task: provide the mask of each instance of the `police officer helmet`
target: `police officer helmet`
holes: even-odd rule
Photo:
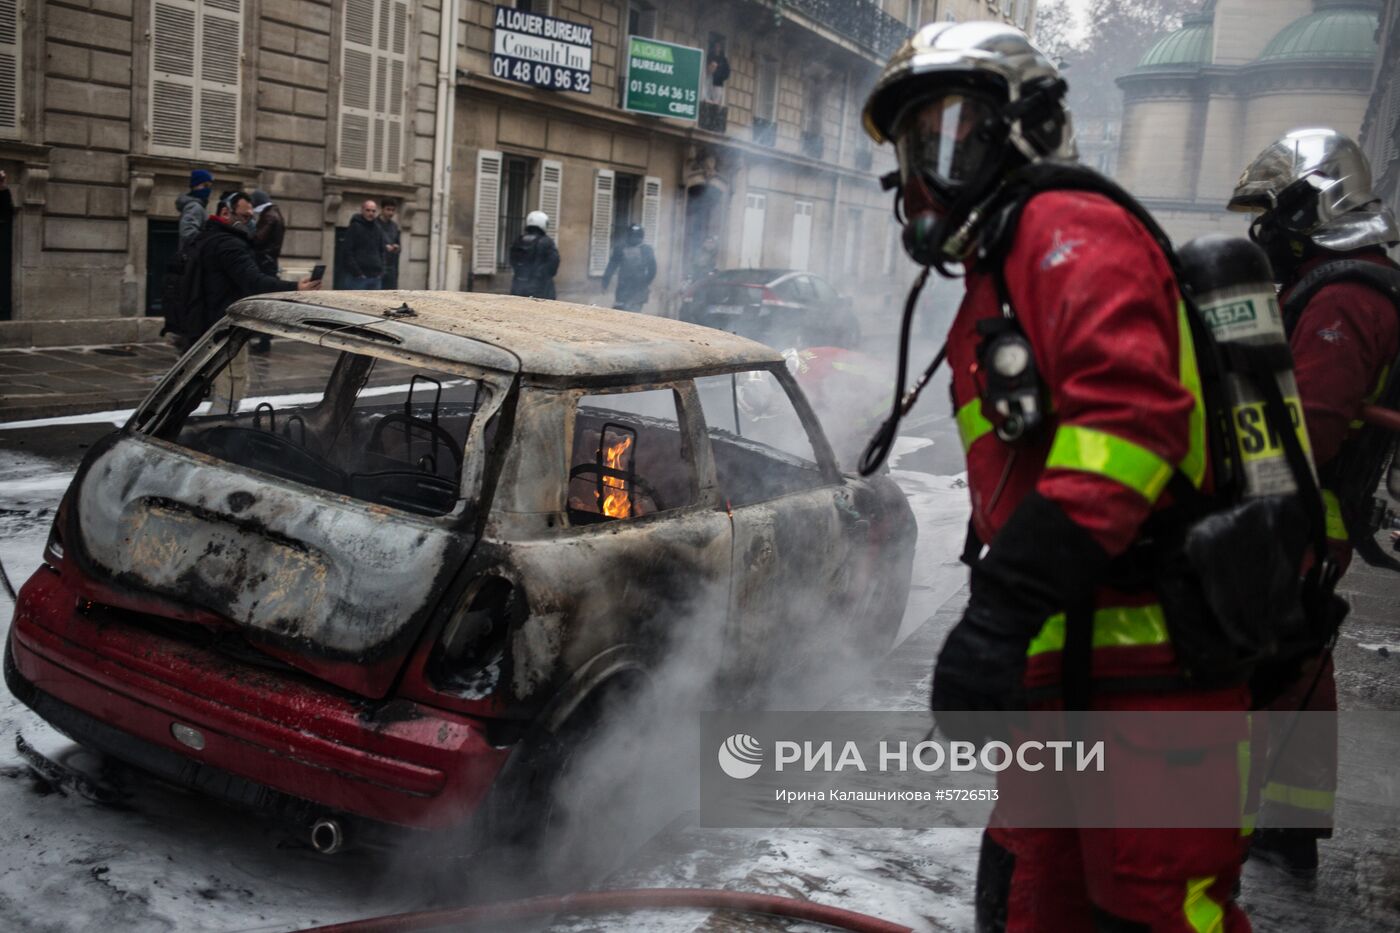
[[[1231,210],[1261,214],[1251,228],[1251,236],[1269,251],[1272,259],[1297,262],[1306,243],[1328,250],[1347,251],[1368,246],[1383,246],[1400,242],[1400,233],[1393,212],[1381,202],[1372,189],[1371,171],[1365,155],[1352,139],[1331,129],[1317,128],[1292,131],[1265,148],[1244,171],[1228,205]],[[1291,253],[1278,249],[1281,240],[1292,247]]]
[[[526,218],[525,223],[526,228],[536,228],[543,232],[547,230],[549,217],[545,212],[536,210],[529,213]]]
[[[641,224],[633,223],[627,228],[626,235],[626,240],[629,245],[638,245],[643,242],[645,235],[645,229]]]

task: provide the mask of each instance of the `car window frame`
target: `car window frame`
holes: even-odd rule
[[[684,378],[653,382],[598,386],[571,386],[561,391],[565,406],[563,430],[566,439],[564,467],[566,474],[574,460],[574,441],[576,434],[576,420],[580,402],[587,397],[632,394],[661,390],[671,390],[676,407],[683,453],[689,450],[693,493],[689,504],[626,519],[574,525],[568,518],[568,480],[566,475],[563,484],[563,497],[557,513],[561,518],[557,531],[569,534],[587,534],[640,525],[700,511],[713,511],[724,506],[718,493],[713,458],[697,391],[692,379]]]
[[[489,450],[485,443],[485,430],[500,414],[516,383],[514,374],[402,350],[395,347],[341,334],[257,327],[257,320],[224,321],[210,329],[144,400],[121,429],[123,433],[187,456],[206,456],[156,434],[164,427],[172,408],[195,380],[226,363],[254,338],[269,333],[285,339],[301,340],[340,354],[325,388],[344,382],[354,362],[343,355],[347,353],[435,370],[477,381],[478,403],[463,445],[463,464],[458,476],[458,498],[452,510],[439,515],[429,515],[371,501],[225,461],[217,461],[230,469],[254,473],[260,482],[288,485],[302,492],[340,503],[391,510],[396,517],[448,524],[469,523],[489,511],[490,503],[483,498],[492,491],[483,481],[493,460],[500,455],[508,441],[498,429]],[[468,451],[480,449],[479,457],[469,456]],[[326,402],[324,394],[316,407]]]
[[[840,469],[831,446],[811,405],[784,360],[766,363],[739,365],[698,374],[697,378],[723,375],[736,376],[747,372],[762,371],[771,372],[783,388],[797,413],[817,460],[817,465],[822,475],[823,483],[814,489],[845,485],[845,475]],[[697,412],[702,421],[702,429],[706,445],[710,445],[709,425],[704,420],[704,413],[699,401],[698,390],[695,390]],[[728,430],[722,425],[715,425],[718,430]]]
[[[839,304],[842,294],[828,281],[817,275],[808,274],[817,303],[833,306]],[[822,295],[823,287],[829,293],[826,297]]]

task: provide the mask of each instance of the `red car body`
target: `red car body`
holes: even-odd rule
[[[453,827],[512,802],[509,770],[528,765],[533,738],[555,734],[608,685],[658,667],[669,647],[657,614],[704,593],[726,600],[712,626],[722,666],[767,672],[797,655],[792,629],[869,620],[860,642],[882,650],[898,627],[909,585],[914,521],[903,496],[888,479],[843,476],[781,357],[747,340],[673,321],[519,298],[423,293],[408,312],[372,295],[333,294],[243,301],[176,365],[125,427],[92,446],[59,508],[42,566],[21,589],[6,649],[5,676],[12,692],[56,728],[84,744],[174,783],[300,824],[330,817],[430,830]],[[737,432],[743,416],[733,392],[761,377],[780,389],[745,401],[790,402],[815,456],[805,462],[706,425],[697,387],[708,378]],[[220,400],[242,348],[262,332],[327,357],[325,373],[302,389]],[[676,401],[672,420],[630,413],[620,401],[585,408],[584,397],[624,400],[645,392]],[[640,505],[620,520],[581,500],[578,487],[634,496]],[[603,437],[627,435],[630,451],[612,473],[601,468]],[[812,579],[832,580],[808,605],[786,593]],[[744,487],[725,479],[739,466],[763,471]],[[764,625],[739,624],[748,606],[763,606]],[[775,559],[759,569],[744,556],[759,551]]]

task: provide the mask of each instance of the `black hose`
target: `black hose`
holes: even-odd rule
[[[0,581],[11,600],[17,604],[17,593],[5,569],[2,561],[0,561]]]
[[[898,426],[904,414],[910,410],[921,392],[946,355],[946,343],[906,397],[905,384],[907,378],[909,349],[913,314],[919,297],[930,275],[930,268],[926,265],[909,292],[904,309],[901,323],[897,375],[891,412],[867,445],[857,466],[862,476],[869,476],[879,470],[888,457],[897,435]]]

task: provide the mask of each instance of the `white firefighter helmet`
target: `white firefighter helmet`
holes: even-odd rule
[[[525,225],[527,228],[534,227],[546,232],[549,219],[545,212],[536,210],[531,212],[527,215]]]
[[[1352,139],[1332,129],[1296,129],[1265,148],[1244,171],[1228,205],[1231,210],[1259,213],[1287,232],[1328,250],[1341,251],[1400,242],[1395,216],[1373,193],[1370,167],[1363,152]]]
[[[1060,79],[1058,68],[1018,29],[1001,23],[973,21],[962,23],[937,22],[920,28],[897,50],[886,65],[868,99],[862,116],[867,133],[877,142],[894,141],[898,147],[906,127],[930,103],[949,96],[966,98],[971,110],[1003,108],[1021,101],[1034,87]],[[1065,108],[1056,105],[1051,113],[1038,113],[1035,119],[1013,119],[1008,140],[1027,161],[1045,158],[1074,159],[1076,155],[1070,119]],[[975,165],[977,139],[967,138],[956,141],[967,152],[901,152],[901,172],[909,172],[906,156],[922,157],[925,168],[946,169],[958,164]]]

